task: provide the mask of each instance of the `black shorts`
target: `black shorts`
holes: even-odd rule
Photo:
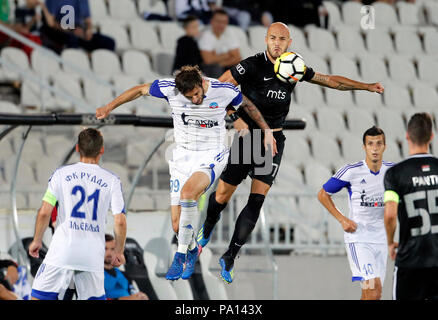
[[[265,156],[265,150],[263,142],[263,134],[257,134],[252,129],[247,136],[238,138],[235,136],[231,147],[227,165],[220,177],[220,179],[229,184],[236,186],[240,184],[249,174],[251,178],[262,181],[271,186],[278,172],[281,161],[284,148],[284,143],[286,139],[282,131],[277,131],[273,133],[276,143],[278,152],[271,161],[269,161],[265,164],[264,158]]]
[[[422,300],[429,299],[438,300],[438,267],[430,268],[402,268],[396,267],[394,272],[393,295],[393,299],[398,300]]]

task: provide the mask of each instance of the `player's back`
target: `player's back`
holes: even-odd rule
[[[61,167],[55,171],[49,181],[48,191],[58,200],[58,214],[55,232],[46,258],[45,263],[64,268],[78,270],[97,272],[103,271],[103,265],[105,249],[105,242],[104,238],[107,213],[110,207],[114,215],[125,211],[120,180],[115,174],[102,168],[98,164],[78,163]]]
[[[429,154],[422,154],[412,156],[389,169],[385,177],[385,189],[394,191],[399,197],[398,217],[400,225],[400,229],[399,244],[396,261],[396,265],[400,267],[411,268],[419,268],[438,267],[438,159]]]

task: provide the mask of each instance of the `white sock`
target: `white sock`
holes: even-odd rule
[[[177,252],[181,253],[186,254],[189,246],[193,241],[194,237],[194,231],[193,224],[194,218],[198,212],[197,203],[195,200],[185,199],[181,199],[180,202],[181,208],[181,212],[179,224],[178,241],[178,247]]]

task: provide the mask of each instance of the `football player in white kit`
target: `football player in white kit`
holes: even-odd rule
[[[43,199],[42,205],[37,215],[34,238],[29,248],[29,254],[34,257],[38,257],[42,244],[43,235],[48,225],[55,203],[59,203],[56,228],[46,256],[35,277],[32,288],[31,299],[40,300],[53,300],[62,299],[72,280],[74,281],[79,300],[105,300],[104,281],[105,229],[108,209],[111,209],[114,219],[114,229],[116,244],[116,254],[113,261],[114,267],[125,263],[125,259],[123,254],[126,236],[126,220],[121,181],[116,175],[102,168],[98,164],[104,151],[103,138],[100,132],[95,129],[89,128],[80,132],[75,150],[80,153],[80,162],[58,168],[49,179],[48,187]]]
[[[149,95],[167,100],[172,110],[174,130],[174,137],[176,144],[171,160],[169,160],[171,209],[173,230],[178,234],[178,248],[173,261],[166,275],[168,280],[188,279],[194,271],[196,261],[201,251],[194,236],[194,229],[193,224],[198,213],[197,202],[199,198],[214,182],[220,175],[227,163],[229,150],[224,143],[226,132],[225,122],[226,108],[230,104],[234,107],[242,107],[258,123],[265,133],[264,144],[271,149],[272,155],[276,154],[276,144],[271,131],[259,111],[233,84],[223,83],[215,79],[203,77],[198,67],[185,66],[176,72],[175,79],[171,78],[156,80],[152,83],[140,85],[127,90],[113,101],[96,111],[96,117],[100,119],[105,118],[114,109],[122,104],[135,99],[143,95]]]
[[[383,180],[386,172],[394,163],[382,161],[383,155],[386,148],[384,131],[374,126],[363,133],[363,145],[366,155],[365,159],[353,164],[348,164],[337,171],[323,186],[318,195],[318,199],[324,206],[340,223],[344,231],[344,237],[349,264],[352,272],[352,281],[360,281],[362,289],[362,300],[380,300],[386,271],[387,255],[387,246],[386,233],[384,225],[384,189]],[[331,196],[345,187],[349,192],[349,214],[348,218],[336,208]]]

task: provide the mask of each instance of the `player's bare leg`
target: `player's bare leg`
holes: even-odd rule
[[[381,299],[382,291],[382,286],[380,278],[372,278],[374,279],[367,280],[361,283],[362,291],[361,301],[362,300],[379,300]]]
[[[195,172],[187,181],[184,185],[180,194],[180,206],[172,206],[172,226],[174,231],[178,230],[178,248],[173,261],[166,275],[167,280],[176,280],[180,278],[188,279],[194,271],[194,266],[200,251],[194,237],[193,221],[198,213],[197,206],[197,202],[199,198],[203,193],[210,183],[210,177],[206,174],[202,172]],[[186,264],[186,270],[184,270],[184,264]]]

